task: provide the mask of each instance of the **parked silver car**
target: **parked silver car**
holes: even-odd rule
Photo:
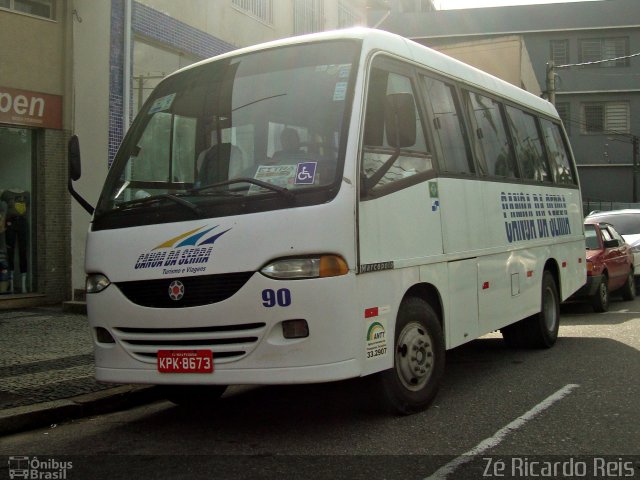
[[[590,213],[586,218],[613,225],[614,227],[630,247],[634,257],[634,269],[636,277],[640,276],[640,209],[622,209],[624,210],[599,211]]]

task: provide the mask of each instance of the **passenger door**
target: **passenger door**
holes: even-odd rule
[[[360,161],[359,248],[359,270],[384,269],[423,264],[429,256],[442,255],[442,242],[438,191],[431,149],[423,128],[424,124],[413,68],[379,55],[373,61],[369,77]]]

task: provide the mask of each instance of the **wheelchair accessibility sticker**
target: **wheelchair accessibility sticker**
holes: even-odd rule
[[[294,183],[298,185],[310,184],[314,184],[316,174],[317,162],[306,162],[297,164],[295,179]]]

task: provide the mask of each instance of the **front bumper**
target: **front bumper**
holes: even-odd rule
[[[203,306],[165,309],[139,306],[128,300],[114,283],[98,294],[90,294],[87,299],[88,314],[94,340],[97,380],[116,383],[166,384],[277,384],[322,382],[356,377],[361,374],[364,343],[366,337],[365,326],[357,314],[354,274],[324,279],[281,281],[270,279],[256,273],[234,296],[218,303]],[[156,354],[159,350],[204,349],[213,351],[214,369],[213,373],[159,373],[156,364]],[[305,338],[285,339],[282,332],[282,321],[305,318],[309,327],[309,336]],[[292,303],[286,307],[266,307],[262,295],[265,290],[276,291],[289,289]],[[104,328],[115,339],[111,343],[99,341],[98,328]]]

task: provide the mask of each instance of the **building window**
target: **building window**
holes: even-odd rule
[[[600,103],[587,103],[582,105],[581,112],[581,125],[583,134],[626,134],[630,133],[630,108],[629,103],[623,102],[602,102]]]
[[[579,41],[580,63],[597,62],[592,66],[605,67],[626,67],[630,65],[628,58],[621,58],[629,55],[629,41],[628,37],[619,37],[615,38],[587,39]],[[604,61],[604,60],[618,58],[618,60]]]
[[[552,40],[550,43],[550,58],[556,66],[561,65],[565,65],[570,63],[569,50],[569,40]]]
[[[302,34],[322,31],[324,26],[324,4],[323,0],[294,0],[294,34]]]
[[[8,9],[27,14],[50,19],[54,19],[54,10],[53,6],[54,0],[0,0],[0,8]]]
[[[233,5],[266,23],[271,24],[273,23],[273,0],[232,0]]]
[[[560,102],[556,104],[556,109],[561,119],[565,129],[568,135],[570,134],[570,102]]]
[[[353,26],[359,24],[361,20],[359,16],[348,5],[345,0],[340,0],[338,4],[338,28],[345,28]]]

